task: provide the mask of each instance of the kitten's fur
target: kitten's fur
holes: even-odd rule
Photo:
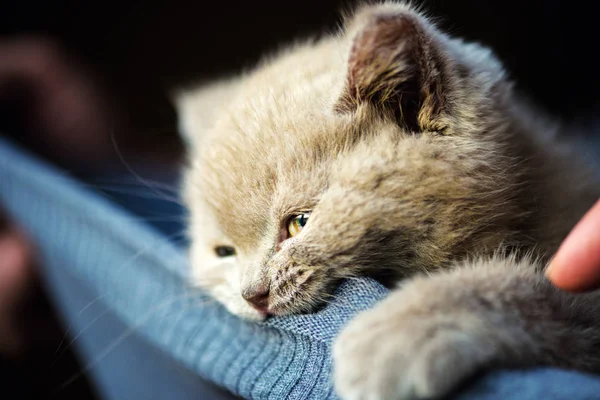
[[[545,364],[600,372],[600,302],[596,294],[573,296],[555,290],[541,275],[543,268],[571,227],[598,198],[598,192],[589,187],[590,178],[556,142],[555,129],[517,99],[498,61],[486,48],[449,38],[409,5],[389,3],[364,7],[348,20],[343,34],[297,45],[267,61],[253,72],[180,94],[178,102],[183,130],[189,142],[190,163],[185,182],[185,196],[191,212],[192,260],[195,278],[232,312],[249,319],[264,318],[241,295],[269,289],[269,313],[277,315],[311,311],[322,304],[341,279],[369,274],[392,286],[402,282],[381,305],[358,316],[338,337],[334,349],[336,388],[344,399],[378,399],[436,397],[446,394],[474,372],[491,367]],[[287,218],[300,211],[313,211],[300,235],[280,242]],[[231,257],[217,258],[215,246],[232,245],[238,253]]]

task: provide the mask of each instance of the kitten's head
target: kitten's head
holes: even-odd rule
[[[501,68],[487,49],[448,38],[419,14],[404,5],[388,4],[363,8],[349,20],[343,35],[295,47],[261,66],[251,73],[183,94],[179,100],[182,127],[190,143],[190,163],[185,180],[185,196],[191,212],[191,258],[195,279],[233,312],[249,318],[311,311],[326,302],[341,279],[369,274],[388,283],[417,271],[443,267],[452,259],[486,249],[491,251],[511,241],[523,214],[516,197],[511,149],[510,90]]]

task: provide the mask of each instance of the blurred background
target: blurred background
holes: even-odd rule
[[[296,37],[334,28],[340,23],[338,11],[352,6],[350,1],[307,0],[294,2],[269,0],[245,1],[164,1],[1,0],[0,5],[0,134],[11,136],[36,152],[80,175],[98,174],[98,170],[123,168],[122,162],[114,153],[116,143],[122,156],[131,165],[158,165],[162,171],[176,171],[182,148],[176,129],[176,116],[167,94],[171,88],[201,81],[252,67],[261,55]],[[594,138],[597,131],[598,92],[600,81],[594,55],[597,46],[596,17],[592,2],[573,0],[520,1],[512,0],[432,0],[421,2],[447,32],[491,46],[506,66],[521,92],[558,119],[578,126],[582,135]],[[50,370],[49,365],[65,328],[57,322],[57,334],[33,335],[31,341],[38,343],[23,356],[9,359],[6,371],[14,382],[29,382],[37,398],[47,398],[48,390],[82,368],[70,352]],[[93,390],[85,378],[76,382],[58,396],[76,393],[82,398],[93,398]],[[44,316],[53,314],[41,294],[35,302],[37,312]],[[38,88],[46,84],[49,93],[69,86],[73,90],[57,100]],[[98,139],[93,131],[100,131],[104,138]],[[20,64],[12,61],[18,52]],[[11,72],[2,77],[2,67]]]
[[[156,143],[170,142],[175,136],[175,113],[166,96],[166,90],[173,86],[237,71],[241,68],[251,67],[263,52],[271,50],[290,39],[326,28],[334,28],[339,23],[338,10],[349,6],[350,1],[305,0],[301,2],[268,0],[246,1],[122,1],[32,0],[28,1],[2,0],[0,12],[0,38],[4,40],[21,35],[40,35],[54,40],[81,63],[101,86],[120,119],[120,134],[135,138],[136,146],[152,148]],[[494,48],[524,92],[554,115],[567,119],[593,115],[597,105],[598,82],[596,65],[592,60],[598,34],[591,3],[578,0],[565,0],[526,1],[430,0],[420,2],[437,17],[444,28],[454,34],[482,42]]]

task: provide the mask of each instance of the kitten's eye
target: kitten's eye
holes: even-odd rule
[[[214,249],[217,256],[223,258],[221,257],[225,257],[234,256],[236,253],[234,248],[230,246],[218,246]]]
[[[311,213],[303,213],[294,216],[289,220],[287,228],[288,233],[290,237],[294,237],[300,233],[306,224]]]

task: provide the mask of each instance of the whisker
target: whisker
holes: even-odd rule
[[[89,180],[89,183],[94,184],[101,186],[117,185],[118,186],[142,187],[146,187],[146,185],[142,184],[133,177],[121,177],[119,178],[110,179],[108,178],[96,178]],[[179,193],[180,189],[177,185],[170,185],[166,183],[160,181],[156,181],[148,178],[144,178],[146,183],[150,185],[155,188],[163,190],[172,192],[176,194]]]
[[[74,342],[86,332],[98,321],[112,310],[108,307],[106,309],[91,321],[84,327],[73,337],[62,351],[58,354],[54,360],[49,367],[53,367],[59,360],[64,353],[72,346]],[[179,300],[186,300],[184,299],[200,296],[206,297],[207,295],[196,288],[194,292],[190,293],[187,291],[191,289],[188,285],[184,285],[188,290],[184,290],[184,293],[179,294],[173,297],[166,302],[161,303],[148,312],[152,312],[156,309],[159,309],[165,306],[173,303]],[[204,301],[200,303],[193,305],[198,305],[209,304],[215,301],[211,299],[208,301]],[[64,337],[63,340],[64,343]]]
[[[141,192],[131,187],[119,187],[104,185],[86,184],[87,187],[99,190],[106,194],[110,195],[112,193],[119,194],[123,194],[140,198],[157,199],[165,200],[171,203],[177,204],[184,207],[180,199],[174,200],[174,197],[166,197],[159,195],[155,192],[151,193],[145,192]]]
[[[119,267],[117,269],[113,276],[116,276],[121,269],[128,265],[129,265],[150,250],[156,249],[156,245],[157,244],[153,243],[139,250],[128,259]],[[103,299],[106,295],[106,293],[98,296],[82,308],[75,316],[75,318],[79,317],[84,312],[94,305],[94,304]],[[178,237],[182,235],[181,231],[164,237],[165,240],[159,244],[166,245],[169,241]],[[60,346],[65,342],[67,336],[72,328],[72,325],[69,325],[60,343],[55,352],[55,354],[60,350]]]
[[[92,324],[93,325],[108,313],[112,310],[109,308],[107,308],[95,318],[91,321],[85,326],[75,335],[71,339],[61,351],[59,351],[62,345],[67,337],[67,332],[63,337],[60,343],[55,352],[55,357],[51,364],[50,363],[50,368],[53,368],[55,364],[59,361],[64,354],[66,352],[70,349],[74,342],[91,328]]]
[[[319,296],[319,300],[331,307],[344,306],[348,300],[347,298],[341,297],[334,294],[326,293],[320,293]]]
[[[115,136],[113,131],[110,136],[115,150],[120,160],[124,166],[132,176],[139,180],[143,184],[148,188],[166,200],[170,200],[178,204],[182,203],[177,199],[164,193],[159,191],[158,189],[154,188],[129,165],[125,159],[117,144]]]
[[[158,216],[154,217],[133,217],[127,218],[128,220],[133,221],[159,222],[181,221],[186,221],[186,218],[182,216]]]
[[[78,379],[80,378],[100,362],[112,351],[122,343],[145,323],[157,312],[177,302],[193,296],[199,296],[199,293],[193,293],[192,296],[186,295],[169,299],[168,302],[164,302],[153,308],[147,313],[143,315],[104,349],[101,353],[78,372],[54,389],[55,394],[63,390]],[[207,304],[210,304],[215,301],[211,299],[207,299],[204,301],[191,304],[195,307]],[[191,307],[186,310],[192,309],[194,307]]]

